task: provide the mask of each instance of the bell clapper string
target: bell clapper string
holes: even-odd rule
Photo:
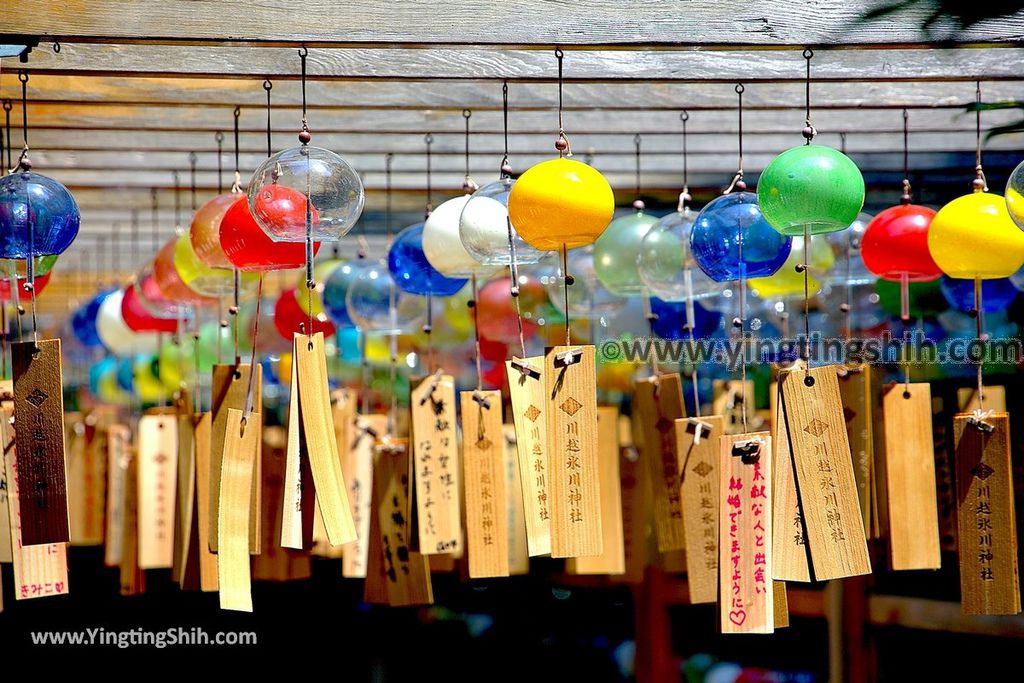
[[[229,310],[232,319],[234,355],[236,369],[241,363],[241,358],[239,350],[240,320],[240,296],[241,274],[237,266],[233,271],[233,302]],[[241,194],[240,157],[239,146],[240,107],[236,106],[233,111],[234,135],[234,179],[231,189],[231,195]]]
[[[477,380],[475,393],[478,394],[482,389],[482,378],[480,348],[480,342],[479,321],[477,300],[478,295],[477,277],[475,271],[471,275],[471,281],[472,297],[467,304],[472,311],[473,316],[474,334],[474,351]]]
[[[911,320],[909,308],[909,273],[904,271],[900,273],[900,316],[902,325],[903,341],[903,360],[904,388],[903,397],[908,400],[911,396],[910,389],[910,330]],[[900,200],[901,205],[909,205],[912,201],[912,190],[909,178],[909,114],[905,107],[902,111],[903,157],[903,169],[902,192]]]
[[[860,248],[854,242],[855,238],[852,230],[848,232],[844,257],[845,273],[845,291],[844,302],[840,306],[840,311],[843,317],[843,335],[846,340],[850,340],[852,336],[852,307],[853,287],[851,283],[853,258],[852,252],[854,248]],[[839,132],[841,154],[847,155],[847,132]]]
[[[429,372],[433,374],[435,370],[435,360],[433,340],[433,293],[432,288],[427,292],[427,302],[426,321],[422,329],[427,341],[427,360]],[[431,215],[433,209],[432,200],[432,145],[435,137],[429,132],[424,135],[426,166],[426,186],[425,219]]]
[[[515,238],[510,218],[506,214],[507,235],[509,250],[510,295],[515,303],[521,359],[525,359],[527,355],[521,303],[520,301],[519,276]],[[504,80],[502,88],[503,137],[504,144],[503,155],[499,170],[499,179],[510,183],[513,170],[509,160],[508,129],[508,81]],[[513,365],[519,369],[524,375],[529,373],[524,360],[522,365],[516,364],[513,355]]]
[[[982,281],[977,275],[974,279],[974,310],[976,321],[976,335],[979,341],[983,345],[987,341],[987,337],[984,332],[983,296]],[[977,365],[977,384],[978,406],[976,413],[979,422],[984,420],[986,416],[984,408],[984,401],[985,397],[983,379],[984,353],[981,353]]]
[[[568,289],[574,282],[573,276],[568,272],[567,255],[567,243],[562,243],[562,250],[563,292],[565,311],[565,342],[566,346],[571,346],[571,331],[569,305]]]
[[[743,238],[742,231],[739,231],[737,242],[740,273],[738,299],[738,316],[734,324],[739,329],[739,340],[741,351],[741,375],[740,396],[743,433],[748,433],[747,416],[747,388],[745,322],[746,314],[746,269],[743,260]]]
[[[301,104],[302,110],[301,128],[298,138],[303,150],[306,162],[305,217],[305,260],[308,315],[308,326],[305,331],[309,350],[313,349],[313,291],[316,285],[313,271],[314,261],[312,205],[311,192],[311,163],[307,149],[312,137],[308,124],[307,113],[306,82],[308,49],[304,46],[298,50],[301,68]]]
[[[248,382],[246,393],[245,405],[243,415],[243,421],[251,414],[254,408],[254,378],[257,371],[257,342],[259,330],[259,324],[261,312],[261,304],[264,280],[262,271],[260,273],[257,285],[255,309],[253,327],[253,333]]]
[[[31,322],[34,348],[38,351],[38,332],[35,281],[34,246],[35,228],[34,213],[31,203],[31,194],[26,191],[26,225],[28,236],[28,249],[26,259],[26,279],[24,287],[30,298]],[[23,148],[18,160],[17,171],[28,173],[33,166],[29,156],[27,101],[27,86],[29,78],[28,72],[23,69],[18,71],[18,79],[21,84],[22,100],[22,108]],[[12,293],[19,289],[16,271],[12,276]],[[19,338],[21,333],[19,328]]]
[[[977,383],[978,407],[973,416],[975,426],[985,431],[992,431],[993,427],[984,421],[988,414],[983,406],[985,397],[983,378],[984,356],[984,345],[987,340],[987,336],[984,331],[984,314],[982,280],[976,273],[974,280],[974,313],[976,320],[976,336],[983,349],[977,364]],[[988,191],[987,180],[984,173],[982,162],[981,109],[982,103],[980,81],[976,81],[976,159],[975,178],[972,182],[972,188],[975,193]]]
[[[690,118],[688,111],[682,110],[679,116],[682,126],[683,189],[679,196],[677,210],[681,214],[690,212],[689,203],[691,199],[688,187],[688,145],[687,124]],[[696,342],[695,327],[695,312],[692,275],[689,265],[684,265],[683,272],[684,276],[685,300],[687,323],[684,331],[688,332],[692,351],[695,347]],[[691,380],[695,414],[696,419],[701,417],[701,412],[697,363],[691,357]],[[688,261],[684,253],[684,264]],[[683,248],[688,251],[688,246]]]

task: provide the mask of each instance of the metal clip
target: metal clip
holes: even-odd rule
[[[992,415],[994,411],[990,410],[983,411],[979,409],[972,412],[967,419],[968,424],[985,433],[992,433],[994,430],[994,426],[985,421],[988,418]]]
[[[555,355],[554,362],[554,367],[567,367],[582,361],[582,348],[573,348]]]
[[[528,376],[534,379],[540,379],[541,375],[541,370],[523,360],[513,356],[510,362],[511,366],[520,372],[524,377]]]
[[[747,440],[734,442],[732,446],[732,455],[735,457],[740,457],[746,462],[751,462],[757,460],[760,456],[762,441],[758,439]]]
[[[704,421],[692,417],[687,419],[687,432],[694,434],[694,445],[699,445],[702,437],[702,432],[706,430],[710,435],[711,427]]]
[[[472,399],[480,405],[484,409],[490,410],[490,400],[481,392],[477,390],[473,390]]]

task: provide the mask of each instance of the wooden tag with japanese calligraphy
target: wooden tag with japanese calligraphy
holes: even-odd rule
[[[782,409],[782,401],[779,383],[772,383],[771,392],[772,402],[772,429],[773,507],[773,579],[797,582],[810,582],[811,576],[805,525],[798,494],[788,428]]]
[[[410,549],[409,543],[411,531],[408,519],[409,509],[408,489],[409,455],[408,446],[401,441],[393,445],[382,447],[375,465],[374,475],[377,525],[379,530],[379,547],[382,573],[385,580],[388,604],[398,606],[431,604],[434,600],[427,556]],[[370,582],[372,562],[368,568],[368,586]]]
[[[462,423],[466,521],[466,535],[469,578],[509,576],[507,500],[503,459],[504,444],[501,391],[464,391],[459,393]]]
[[[138,530],[139,508],[139,496],[138,457],[136,452],[129,458],[125,473],[124,504],[124,522],[122,530],[122,554],[119,573],[120,583],[120,595],[125,596],[132,596],[146,593],[146,574],[139,564],[139,537]]]
[[[510,393],[512,417],[515,428],[519,462],[518,467],[521,481],[529,556],[549,555],[551,551],[551,525],[548,481],[547,424],[546,411],[548,403],[545,393],[545,384],[543,376],[544,356],[531,356],[520,361],[538,372],[531,373],[520,372],[510,361],[505,361]]]
[[[13,430],[11,423],[12,412],[11,408],[0,408],[0,438],[6,479],[8,483],[7,500],[9,507],[9,529],[12,553],[15,601],[64,594],[69,591],[67,557],[67,545],[62,543],[27,545],[23,543],[21,534],[18,469],[19,465]]]
[[[649,465],[653,492],[654,527],[659,551],[664,552],[685,548],[685,528],[683,518],[683,506],[680,494],[680,462],[674,428],[675,420],[685,417],[679,374],[673,374],[639,380],[635,386],[634,409],[638,411],[643,432],[641,455]]]
[[[353,519],[358,539],[344,546],[342,576],[350,578],[366,578],[368,541],[370,530],[374,455],[376,435],[383,435],[387,428],[387,415],[367,415],[350,419],[350,429],[346,430],[343,469]]]
[[[575,558],[569,561],[573,574],[600,574],[617,575],[625,572],[625,554],[623,542],[622,491],[620,475],[619,409],[611,406],[601,406],[597,408],[598,426],[597,440],[599,460],[599,474],[601,497],[602,554],[596,556]]]
[[[503,463],[507,503],[509,575],[523,575],[529,573],[529,559],[523,498],[519,468],[519,459],[514,424],[503,424]]]
[[[638,450],[634,445],[634,437],[633,423],[635,419],[635,411],[632,417],[621,416],[619,426],[620,468],[620,482],[622,503],[623,541],[625,564],[625,574],[612,578],[626,583],[637,584],[643,581],[648,558],[648,543],[650,528],[651,499],[649,477],[649,467],[641,461]]]
[[[417,530],[419,551],[425,555],[438,554],[462,554],[463,542],[460,509],[460,473],[456,426],[456,410],[453,376],[441,374],[425,378],[411,392],[413,459]]]
[[[267,426],[263,431],[261,452],[262,464],[262,516],[261,525],[263,537],[262,553],[252,558],[252,579],[259,581],[286,581],[308,579],[311,575],[311,560],[308,552],[280,547],[284,491],[287,430],[279,426]]]
[[[300,550],[311,548],[316,505],[312,477],[300,410],[300,400],[296,364],[297,360],[293,353],[288,417],[280,545],[285,548]]]
[[[926,383],[913,383],[909,385],[893,384],[886,388],[882,400],[882,408],[889,529],[889,544],[892,570],[938,569],[941,563],[940,554],[935,472],[934,448],[932,438],[932,406],[930,385]]]
[[[719,462],[720,440],[724,430],[724,417],[716,415],[691,419],[675,419],[674,428],[682,474],[681,491],[685,529],[685,548],[688,561],[688,582],[691,604],[716,602],[718,594],[718,580]]]
[[[14,403],[17,425],[15,436],[20,460],[19,479],[22,544],[31,545],[69,542],[70,538],[69,513],[67,496],[61,355],[60,339],[48,339],[35,342],[19,342],[11,344],[12,364],[14,379]]]
[[[107,429],[107,488],[104,560],[105,566],[112,567],[120,566],[122,557],[125,519],[126,474],[129,463],[133,457],[130,428],[122,424],[112,424]]]
[[[870,565],[840,394],[835,365],[826,365],[808,371],[800,369],[780,375],[783,405],[796,476],[797,488],[804,519],[814,576],[818,581],[870,573]]]
[[[210,474],[211,494],[217,496],[219,489],[221,464],[224,448],[227,409],[245,410],[251,364],[215,364],[212,370],[211,401],[211,413],[212,417],[210,455],[211,469]],[[261,504],[261,492],[259,487],[261,460],[257,451],[256,465],[256,475],[253,479],[254,487],[251,498],[250,525],[250,542],[253,554],[259,554],[261,550],[260,514]],[[211,517],[209,531],[210,549],[216,553],[218,548],[218,501],[214,497],[210,502]],[[253,385],[253,412],[262,414],[262,366],[257,364]]]
[[[959,553],[962,609],[965,614],[1005,615],[1019,613],[1021,609],[1018,567],[1015,507],[1011,467],[1009,421],[1007,413],[1001,412],[987,416],[980,427],[970,423],[971,415],[961,414],[954,417],[954,429],[960,548]]]
[[[547,400],[547,452],[550,456],[548,471],[548,491],[550,496],[552,557],[582,557],[602,554],[602,538],[597,433],[595,350],[592,345],[579,346],[557,346],[548,350],[545,357],[544,375]]]
[[[860,511],[865,530],[869,530],[872,524],[871,513],[872,508],[871,493],[872,465],[874,458],[873,448],[872,407],[873,398],[872,375],[869,365],[864,364],[839,366],[839,386],[853,464],[853,469],[860,505]]]
[[[389,576],[385,573],[381,520],[383,504],[381,500],[386,488],[381,478],[386,474],[379,466],[381,454],[375,445],[374,450],[373,483],[371,490],[371,510],[367,548],[366,577],[363,583],[363,602],[369,604],[387,604]]]
[[[221,467],[218,524],[219,528],[218,574],[220,609],[252,612],[249,539],[250,525],[249,521],[254,465],[262,435],[262,418],[255,412],[243,418],[243,412],[230,407],[227,412],[225,443]]]
[[[70,521],[71,543],[75,545],[102,545],[104,536],[104,512],[106,477],[106,429],[97,427],[94,415],[88,420],[78,413],[70,413],[65,416],[65,432],[67,440],[69,517]]]
[[[171,577],[183,590],[197,590],[199,586],[199,569],[198,554],[194,547],[197,541],[197,535],[194,531],[199,519],[195,509],[195,447],[192,414],[179,414],[177,417],[178,443],[177,472],[177,487],[175,511],[173,564]]]
[[[775,604],[772,574],[772,508],[771,436],[769,431],[721,436],[719,447],[719,496],[720,506],[719,545],[721,629],[723,633],[773,633]]]
[[[177,430],[176,417],[169,415],[145,415],[139,419],[137,441],[138,479],[138,542],[139,566],[144,569],[172,567],[177,465]]]

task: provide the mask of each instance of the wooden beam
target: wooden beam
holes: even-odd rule
[[[34,74],[134,77],[162,77],[295,80],[299,78],[299,61],[295,49],[270,47],[243,49],[221,46],[82,44],[68,43],[57,53],[45,48],[32,52],[27,68]],[[553,82],[557,73],[554,55],[540,51],[471,47],[406,48],[346,48],[311,50],[307,58],[308,81],[413,80],[496,80]],[[773,51],[701,50],[566,50],[564,75],[565,83],[638,81],[666,83],[802,82],[806,75],[802,48]],[[963,48],[959,49],[931,49],[817,50],[813,60],[813,75],[816,82],[999,80],[1020,80],[1024,77],[1016,67],[1024,58],[1024,49]]]
[[[727,0],[714,3],[680,3],[669,0],[650,0],[625,7],[617,0],[590,0],[586,3],[555,3],[532,0],[510,3],[499,0],[445,5],[442,20],[434,3],[387,0],[364,0],[342,3],[320,0],[297,3],[265,3],[252,0],[206,3],[177,0],[146,0],[127,5],[117,0],[95,0],[70,6],[61,0],[9,1],[4,5],[4,32],[63,41],[209,43],[245,42],[376,45],[411,44],[491,44],[543,46],[564,45],[747,45],[771,48],[812,44],[926,44],[945,37],[962,43],[1010,41],[1024,36],[1024,16],[1020,13],[967,28],[940,18],[931,30],[922,29],[934,6],[916,2],[888,19],[863,22],[866,13],[879,5],[871,0],[850,0],[841,4],[809,4],[802,0],[776,0],[769,4]]]

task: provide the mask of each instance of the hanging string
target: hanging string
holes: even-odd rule
[[[6,154],[6,168],[9,174],[13,168],[12,164],[11,135],[11,113],[13,105],[10,99],[5,99],[2,106],[5,113]]]
[[[301,76],[300,80],[301,84],[302,116],[302,132],[309,132],[307,117],[306,77],[307,69],[307,60],[308,52],[307,47],[303,46],[297,51],[300,58],[301,72]]]
[[[272,139],[271,116],[271,93],[273,86],[272,82],[268,79],[263,82],[263,89],[265,90],[267,103],[266,108],[266,131],[267,153],[268,159],[272,154]]]
[[[223,193],[223,148],[224,134],[220,131],[215,132],[215,139],[217,146],[217,191],[218,195]]]
[[[38,344],[37,302],[36,298],[34,250],[35,226],[35,213],[32,208],[32,194],[26,191],[26,223],[28,235],[28,250],[26,258],[26,280],[24,286],[30,297],[31,320],[33,339],[33,344]],[[27,101],[27,86],[29,78],[27,70],[19,70],[18,79],[21,84],[22,96],[22,108],[23,148],[18,161],[18,170],[27,172],[31,169],[32,164],[28,156],[29,151]],[[11,279],[11,291],[16,293],[18,288],[16,273]]]
[[[563,283],[563,290],[565,317],[565,342],[566,346],[571,346],[571,336],[569,306],[568,288],[574,283],[574,277],[568,272],[567,257],[567,244],[562,242],[562,261]]]
[[[843,316],[843,334],[845,339],[849,340],[852,335],[852,308],[853,286],[851,282],[852,278],[852,250],[859,247],[859,237],[850,229],[847,233],[847,243],[845,251],[845,300],[840,306],[840,311]],[[840,132],[840,152],[846,156],[847,150],[847,132]]]
[[[633,140],[635,149],[635,198],[633,204],[633,208],[637,211],[643,211],[645,205],[641,197],[641,148],[642,138],[639,133],[634,136]]]
[[[432,133],[428,133],[424,136],[424,140],[426,147],[426,193],[425,218],[430,216],[433,210],[432,199],[432,145],[434,141],[434,137]]]
[[[426,149],[426,191],[425,218],[429,218],[433,210],[432,199],[432,145],[435,139],[431,133],[427,133],[424,137]],[[433,328],[433,294],[432,289],[427,294],[427,319],[422,329],[426,337],[428,353],[428,367],[432,374],[434,370],[434,351],[432,334]]]
[[[746,185],[743,179],[744,177],[743,122],[743,94],[745,91],[745,87],[742,83],[738,83],[734,89],[737,95],[738,104],[737,109],[738,133],[738,153],[737,170],[732,179],[724,194],[730,194],[734,189],[742,192],[746,190]]]
[[[240,294],[241,276],[239,270],[236,266],[233,270],[233,304],[229,310],[232,320],[234,354],[236,367],[241,364],[241,358],[239,350],[240,322]],[[241,194],[240,157],[240,106],[235,106],[233,113],[234,171],[234,180],[231,190],[232,195]]]
[[[27,88],[29,77],[28,72],[23,69],[18,71],[18,79],[21,84],[22,96],[22,116],[23,120],[22,124],[23,134],[23,149],[19,161],[19,167],[27,170],[31,168],[31,164],[28,160],[29,143],[28,139]]]
[[[472,299],[467,304],[471,309],[473,314],[475,362],[477,378],[477,384],[476,388],[477,392],[482,390],[481,349],[478,309],[478,294],[477,279],[475,270],[471,276]]]
[[[313,221],[312,212],[310,160],[306,153],[305,224],[305,256],[308,322],[308,327],[305,333],[308,338],[308,348],[312,350],[313,320],[313,291],[316,285],[313,271],[314,263]],[[305,148],[311,140],[311,134],[308,126],[307,113],[306,82],[308,49],[304,46],[298,50],[301,68],[301,83],[302,113],[301,130],[298,137],[301,145]]]
[[[690,117],[689,113],[684,109],[679,116],[682,123],[682,152],[683,174],[683,190],[679,198],[679,202],[680,212],[690,199],[688,187],[688,146],[687,123]]]
[[[691,199],[688,188],[688,144],[687,123],[690,117],[687,111],[683,110],[679,117],[682,124],[682,153],[683,175],[683,189],[679,196],[677,211],[681,213],[689,212],[688,204]],[[695,320],[695,313],[692,276],[690,266],[684,266],[684,272],[685,298],[687,321],[685,328],[689,335],[692,350],[696,345]],[[700,419],[701,412],[698,371],[696,362],[691,362],[691,379],[695,416]]]
[[[555,143],[555,147],[559,154],[560,158],[568,157],[572,157],[571,145],[564,129],[563,114],[563,67],[564,53],[560,48],[556,48],[555,55],[557,62],[558,74],[557,78],[558,96],[558,136]]]
[[[464,109],[462,113],[465,122],[464,149],[464,158],[465,172],[463,184],[463,191],[467,194],[471,194],[479,188],[470,176],[470,119],[473,112],[469,109]]]
[[[181,212],[180,189],[180,174],[178,170],[172,170],[172,180],[174,191],[174,223],[176,228],[181,225]],[[153,238],[154,242],[153,247],[155,252],[159,247],[158,236],[154,229]]]
[[[508,100],[508,80],[503,81],[502,93],[503,133],[503,156],[500,167],[500,173],[501,177],[511,176],[511,168],[509,164],[508,122],[508,115],[509,111]]]
[[[981,108],[982,102],[981,96],[980,81],[976,81],[976,170],[976,176],[972,183],[974,192],[981,192],[988,191],[987,181],[982,166]],[[976,275],[974,281],[974,312],[976,319],[976,334],[980,344],[986,341],[984,333],[984,317],[982,283],[981,278]],[[978,404],[977,417],[979,421],[984,419],[984,387],[983,380],[984,352],[979,357],[977,368],[977,382]]]
[[[197,208],[196,183],[196,166],[198,157],[195,152],[189,152],[188,159],[190,167],[190,185],[191,207],[192,212],[195,212]]]
[[[389,287],[389,314],[390,328],[392,332],[390,336],[390,408],[387,421],[387,434],[394,435],[396,430],[397,404],[397,374],[398,336],[397,289],[392,278]],[[392,210],[392,169],[394,154],[389,152],[385,156],[385,230],[387,251],[390,252],[393,239]]]
[[[810,145],[817,132],[813,126],[811,120],[811,63],[814,53],[810,48],[803,50],[803,56],[806,63],[805,94],[805,126],[802,130],[802,134],[805,139],[805,144]]]
[[[249,373],[243,420],[251,414],[254,408],[254,378],[256,374],[257,345],[259,330],[259,324],[261,313],[262,294],[264,281],[263,272],[260,272],[257,287],[253,329],[252,346],[250,360]]]
[[[972,184],[974,192],[988,192],[987,180],[984,173],[982,163],[981,113],[982,103],[980,81],[976,81],[976,105],[975,109],[976,115],[976,177]]]
[[[518,333],[520,344],[520,358],[526,358],[525,333],[520,299],[519,276],[515,236],[510,219],[506,216],[507,235],[509,250],[510,295],[515,303]],[[503,155],[500,166],[500,179],[508,185],[511,185],[512,168],[509,161],[508,124],[509,105],[508,100],[508,81],[504,80],[502,88],[503,139],[504,140]],[[527,371],[524,366],[523,371]]]
[[[910,398],[910,364],[909,360],[910,328],[909,295],[909,276],[908,272],[902,272],[900,282],[901,312],[901,318],[903,337],[903,350],[904,398]],[[902,193],[900,201],[902,205],[908,205],[912,202],[911,185],[909,178],[909,116],[908,111],[905,107],[902,111],[903,159],[903,170]]]

